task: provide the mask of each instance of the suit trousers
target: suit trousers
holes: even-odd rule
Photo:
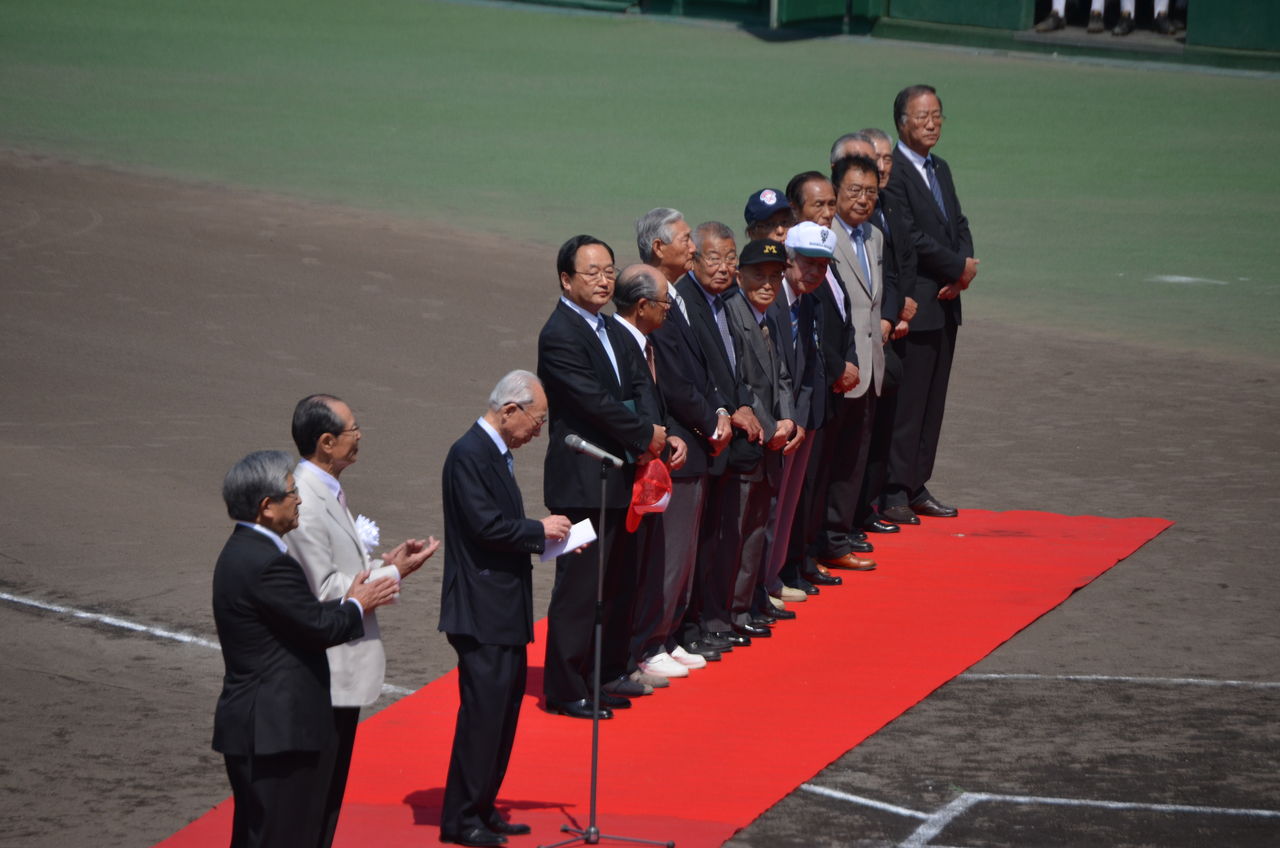
[[[784,584],[780,576],[787,558],[794,526],[803,525],[803,517],[798,514],[808,466],[819,430],[809,431],[805,439],[795,451],[784,457],[781,477],[771,512],[771,517],[767,527],[768,545],[767,561],[761,582],[767,592],[776,596]]]
[[[320,848],[330,848],[335,834],[347,783],[360,712],[360,707],[334,707],[333,712],[337,743],[332,774],[325,803],[322,830],[318,844]]]
[[[863,527],[876,517],[876,509],[885,486],[888,468],[888,455],[890,448],[897,403],[897,388],[877,398],[865,475],[855,517],[855,527]]]
[[[555,579],[548,608],[544,679],[544,693],[548,701],[571,702],[590,698],[594,655],[594,628],[597,585],[598,557],[604,555],[602,638],[601,643],[602,684],[626,672],[630,640],[629,628],[634,578],[630,571],[623,542],[625,509],[605,509],[604,528],[597,528],[598,540],[580,553],[569,553],[557,558]],[[564,509],[564,514],[574,523],[589,518],[595,526],[600,520],[600,509]]]
[[[231,848],[291,848],[316,844],[322,830],[324,806],[335,750],[331,748],[320,752],[286,752],[270,755],[224,755],[225,766],[233,792],[234,802]]]
[[[699,537],[706,495],[708,478],[706,474],[696,477],[672,478],[672,491],[668,507],[664,515],[664,550],[663,617],[655,637],[660,636],[662,641],[646,654],[646,658],[660,651],[670,651],[676,647],[682,637],[680,630],[692,600]]]
[[[527,645],[485,645],[471,636],[451,633],[446,636],[458,655],[459,706],[441,814],[441,837],[453,837],[473,827],[487,827],[495,815],[494,805],[509,763],[527,677]]]
[[[740,566],[742,491],[740,474],[726,470],[722,475],[709,477],[707,494],[698,544],[698,555],[695,571],[694,601],[686,615],[686,638],[690,641],[697,638],[696,633],[721,632],[731,630],[729,605],[737,572]]]
[[[836,417],[827,425],[821,453],[814,468],[819,477],[815,481],[815,492],[825,492],[825,509],[822,527],[811,551],[818,558],[838,558],[852,552],[851,535],[862,490],[870,444],[877,398],[872,388],[860,397],[836,399]]]
[[[770,507],[775,491],[769,480],[769,475],[762,470],[758,475],[743,475],[740,484],[742,505],[739,530],[741,539],[740,565],[735,578],[730,604],[730,617],[732,625],[739,626],[749,624],[753,611],[753,601],[757,586],[760,582],[768,552],[767,535]],[[748,479],[753,476],[759,479]]]
[[[903,380],[898,394],[883,502],[885,507],[906,505],[927,496],[926,485],[932,475],[938,446],[958,327],[950,319],[940,330],[910,333],[893,343],[903,363]]]
[[[630,614],[630,660],[633,665],[661,651],[666,634],[660,632],[664,619],[664,593],[665,571],[664,561],[665,539],[665,513],[656,513],[643,516],[634,533],[623,533],[629,560],[633,563],[635,578],[634,602]]]

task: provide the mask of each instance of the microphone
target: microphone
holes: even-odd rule
[[[571,433],[565,436],[564,441],[567,446],[578,453],[590,456],[602,461],[612,464],[616,469],[623,466],[623,460],[586,441],[576,434]]]

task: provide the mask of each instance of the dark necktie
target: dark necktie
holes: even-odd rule
[[[799,331],[800,300],[798,296],[790,305],[791,324],[792,338],[793,344],[798,343]]]
[[[505,451],[503,455],[507,465],[509,473],[514,478],[514,459],[512,453],[509,451]]]
[[[924,164],[927,181],[930,190],[945,220],[949,220],[938,181],[936,175],[936,166],[934,161],[931,156],[925,159]]]
[[[653,346],[651,340],[645,339],[645,356],[650,373],[655,385],[657,381],[656,374],[655,356]]]
[[[891,236],[888,224],[887,219],[882,208],[877,206],[875,210],[876,217],[882,231],[887,237]]]
[[[731,369],[736,368],[736,359],[732,339],[728,328],[724,295],[718,295],[714,300],[713,314]]]

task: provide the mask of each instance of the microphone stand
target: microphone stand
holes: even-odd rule
[[[611,462],[601,461],[600,480],[600,511],[597,547],[598,551],[596,598],[594,622],[594,644],[592,702],[593,708],[592,727],[589,823],[585,829],[562,824],[561,832],[573,834],[573,838],[537,848],[559,848],[578,843],[589,845],[599,844],[601,838],[630,843],[675,848],[675,841],[659,841],[613,835],[601,834],[597,825],[597,801],[599,741],[603,614],[604,547],[602,543],[604,532],[607,477]]]

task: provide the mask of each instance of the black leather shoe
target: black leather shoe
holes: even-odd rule
[[[751,624],[735,625],[733,630],[738,634],[750,638],[770,637],[772,634],[767,626]]]
[[[870,553],[874,551],[874,547],[872,543],[868,541],[856,539],[852,539],[847,545],[853,553]]]
[[[805,579],[816,585],[823,586],[831,586],[842,585],[842,578],[837,575],[826,575],[816,572],[806,576]]]
[[[856,529],[848,533],[850,537],[859,541],[867,541],[867,533],[862,529]]]
[[[573,702],[560,702],[548,700],[546,704],[546,710],[552,713],[577,718],[589,719],[593,718],[593,711],[591,699],[581,699]],[[600,719],[612,719],[612,713],[606,706],[602,706],[599,715]]]
[[[741,646],[743,647],[751,645],[751,640],[749,636],[745,636],[731,631],[716,631],[708,634],[710,636],[723,641],[727,641],[731,645],[737,647]]]
[[[791,620],[796,618],[796,613],[790,610],[784,609],[774,609],[771,615],[777,620]]]
[[[683,646],[688,653],[699,655],[709,662],[720,661],[723,653],[731,652],[732,646],[726,644],[723,648],[713,647],[702,640],[695,640],[687,643]]]
[[[778,618],[770,614],[758,614],[751,616],[750,623],[757,626],[766,627],[776,624]]]
[[[959,514],[956,508],[942,504],[932,497],[928,497],[912,504],[910,508],[918,515],[922,515],[932,517],[955,517]]]
[[[908,524],[909,525],[917,525],[921,522],[910,506],[890,506],[881,511],[886,520],[892,522],[896,525]]]
[[[488,826],[490,830],[497,834],[504,835],[526,835],[531,833],[531,827],[527,824],[510,822],[496,817],[489,821]]]
[[[628,698],[612,695],[602,691],[600,694],[600,702],[602,710],[607,709],[627,709],[631,707],[631,702]]]
[[[497,846],[507,844],[507,838],[486,828],[477,826],[455,834],[446,834],[442,832],[439,838],[441,842],[453,843],[466,846],[479,846],[483,848],[490,846]]]
[[[900,527],[896,524],[877,518],[869,522],[865,525],[866,531],[874,533],[890,534],[900,532]]]

